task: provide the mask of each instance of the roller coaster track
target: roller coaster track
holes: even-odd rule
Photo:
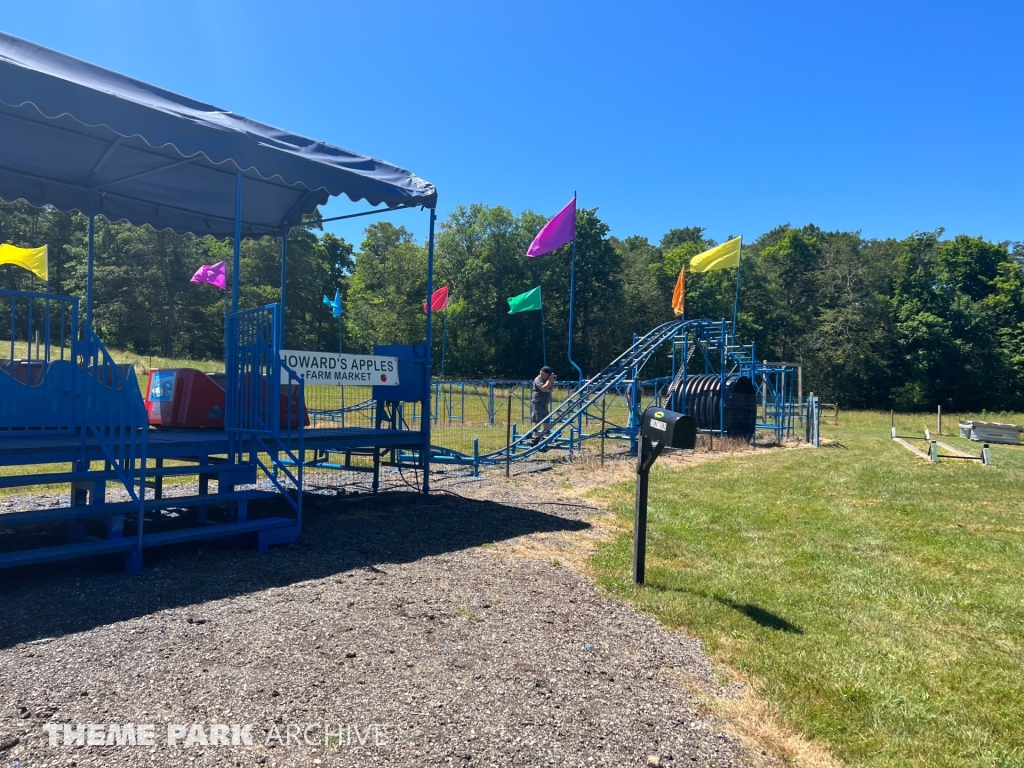
[[[705,357],[714,356],[709,362],[723,370],[715,375],[746,375],[754,378],[759,366],[753,355],[753,347],[738,342],[727,322],[704,319],[670,321],[654,329],[637,341],[593,378],[585,382],[543,420],[511,442],[509,450],[502,449],[473,458],[456,450],[437,446],[432,447],[432,459],[444,463],[467,463],[492,464],[523,460],[554,447],[563,447],[569,442],[563,434],[578,426],[587,411],[595,406],[605,394],[610,393],[638,372],[661,346],[680,334],[693,333],[685,361],[681,362],[676,375],[661,400],[661,407],[666,407],[681,389],[690,362],[699,347]]]
[[[656,350],[676,335],[690,328],[700,328],[707,322],[699,320],[689,321],[676,320],[661,325],[639,339],[627,350],[593,378],[587,381],[549,414],[546,418],[511,443],[508,454],[505,449],[479,456],[480,463],[494,464],[507,460],[520,461],[548,449],[558,442],[564,433],[576,426],[584,413],[598,402],[602,396],[612,391],[623,382],[631,378],[633,371],[642,368]],[[435,457],[473,459],[456,451],[437,447],[433,449]]]

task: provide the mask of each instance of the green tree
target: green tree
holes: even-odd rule
[[[421,308],[426,292],[426,249],[414,242],[412,234],[404,227],[397,227],[388,222],[377,222],[367,227],[359,252],[355,254],[354,269],[348,287],[349,302],[344,315],[344,323],[354,351],[371,352],[376,344],[400,343],[405,344],[422,343],[425,330],[425,316]]]

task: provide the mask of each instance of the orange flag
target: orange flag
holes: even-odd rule
[[[676,316],[681,316],[685,314],[685,266],[681,268],[673,294],[672,301],[672,308]]]

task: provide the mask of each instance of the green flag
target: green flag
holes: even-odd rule
[[[542,309],[541,296],[541,287],[539,286],[518,296],[507,298],[510,307],[509,314]]]

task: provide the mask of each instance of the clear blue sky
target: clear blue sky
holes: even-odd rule
[[[0,29],[247,116],[393,162],[436,183],[442,216],[459,203],[481,202],[553,214],[578,190],[581,207],[597,207],[615,235],[643,234],[656,242],[669,227],[700,225],[719,241],[731,233],[751,238],[780,223],[862,230],[867,237],[897,237],[938,227],[1001,240],[1024,239],[1024,155],[1024,58],[1020,53],[1024,3],[1016,2],[551,2],[297,2],[190,0],[172,3],[119,0],[4,0]],[[424,234],[427,215],[406,212],[391,219]],[[357,244],[364,221],[336,230]],[[347,201],[330,205],[328,216],[357,210]]]

